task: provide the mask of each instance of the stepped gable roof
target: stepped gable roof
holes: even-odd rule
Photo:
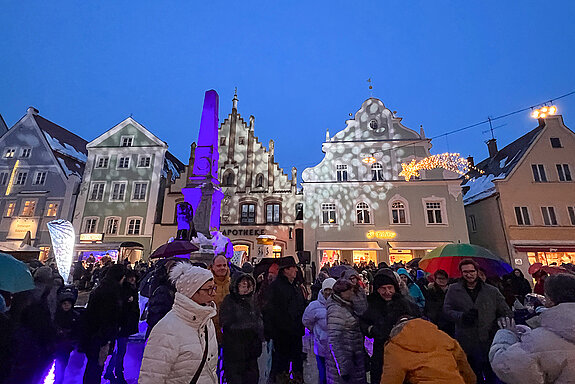
[[[74,174],[82,178],[87,157],[87,151],[86,146],[88,142],[82,138],[58,125],[38,115],[34,115],[33,117],[46,139],[51,148],[53,153],[67,177]]]
[[[503,148],[493,157],[489,157],[474,166],[483,171],[483,175],[476,170],[473,170],[468,173],[469,178],[462,183],[464,190],[464,198],[463,200],[465,205],[484,199],[491,196],[496,192],[493,180],[505,179],[510,174],[525,155],[532,144],[543,130],[545,125],[540,125]]]

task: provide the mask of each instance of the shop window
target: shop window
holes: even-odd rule
[[[241,204],[241,224],[255,224],[256,220],[256,205],[252,203]]]
[[[140,155],[138,159],[138,168],[149,168],[151,164],[151,156],[149,155]]]
[[[554,207],[541,207],[541,210],[543,218],[544,224],[547,226],[554,226],[558,224],[555,212]]]
[[[575,226],[575,208],[574,206],[570,206],[569,208],[568,206],[568,212],[571,224]]]
[[[7,184],[9,177],[9,172],[0,172],[0,186],[5,186]]]
[[[370,216],[370,210],[368,204],[364,202],[360,202],[356,205],[356,209],[357,223],[360,224],[369,224],[371,223]]]
[[[341,164],[337,164],[336,167],[336,177],[338,182],[345,181],[349,180],[348,179],[348,169],[347,165]]]
[[[105,229],[105,233],[109,235],[117,235],[119,234],[119,230],[120,218],[118,217],[107,217],[106,220]]]
[[[235,176],[233,170],[229,169],[225,171],[223,177],[223,186],[233,186],[235,182]]]
[[[36,204],[36,200],[26,200],[24,203],[22,210],[21,216],[30,217],[34,216]]]
[[[84,222],[83,229],[82,233],[96,233],[97,231],[98,218],[90,217],[84,219]]]
[[[122,156],[118,158],[117,170],[118,169],[129,169],[130,165],[130,161],[131,157],[129,156]]]
[[[15,148],[7,148],[4,152],[4,158],[14,158],[16,150]]]
[[[6,217],[11,217],[14,215],[16,204],[16,202],[8,202],[6,207],[5,216]]]
[[[133,143],[134,136],[121,136],[121,147],[130,147],[134,144]]]
[[[242,265],[246,262],[250,262],[250,247],[247,245],[242,244],[238,244],[233,246],[234,253],[234,257],[238,257],[239,259],[239,264],[237,265]]]
[[[550,138],[550,141],[552,148],[562,148],[562,144],[561,143],[560,138],[559,138],[554,137]]]
[[[558,174],[559,181],[572,181],[572,178],[569,166],[568,164],[556,164],[556,167]]]
[[[324,203],[321,205],[322,217],[322,224],[337,224],[336,204],[332,203]]]
[[[20,157],[23,158],[30,158],[31,154],[31,148],[22,148],[20,153]]]
[[[44,262],[49,258],[50,250],[51,248],[48,246],[42,246],[38,247],[40,249],[39,260],[39,261]]]
[[[329,263],[332,267],[334,262],[339,262],[341,258],[341,251],[339,250],[322,250],[322,258],[320,264],[321,268],[324,264]]]
[[[280,223],[280,219],[281,205],[277,203],[272,203],[274,204],[267,204],[266,207],[266,222],[269,223],[273,223],[275,224]]]
[[[17,185],[23,185],[25,184],[27,179],[28,173],[27,171],[19,171],[17,174],[16,179],[14,184]]]
[[[407,220],[406,207],[403,201],[394,201],[391,205],[391,223],[394,224],[407,224]]]
[[[533,177],[535,182],[547,182],[547,179],[545,170],[543,164],[532,164],[531,167],[532,167]]]
[[[126,233],[128,235],[140,235],[141,233],[142,219],[140,218],[128,218],[127,222],[128,222]]]
[[[278,258],[282,257],[282,247],[279,245],[274,245],[272,249],[273,255],[274,258]]]
[[[46,180],[47,172],[43,171],[39,171],[41,172],[36,172],[33,183],[35,185],[44,185]]]
[[[303,203],[296,203],[295,208],[296,213],[295,215],[295,219],[298,220],[303,220]]]
[[[103,201],[103,197],[105,188],[105,182],[94,182],[91,184],[91,188],[89,197],[89,201]]]
[[[125,193],[126,187],[127,182],[112,182],[110,198],[110,201],[124,201],[125,197]]]
[[[413,251],[411,250],[395,249],[391,248],[389,252],[390,252],[389,256],[391,264],[396,263],[402,263],[404,264],[412,260],[414,256],[413,255]]]
[[[264,177],[262,173],[258,173],[256,177],[256,188],[265,186],[264,185]]]
[[[426,225],[442,225],[447,224],[446,216],[445,211],[445,203],[443,199],[439,201],[425,201],[426,221]]]
[[[575,252],[527,252],[528,259],[530,264],[538,263],[542,263],[544,265],[561,266],[562,264],[575,263]]]
[[[59,205],[60,204],[55,202],[51,202],[47,204],[46,215],[46,216],[51,217],[56,217],[58,212]]]
[[[145,201],[147,192],[148,182],[135,182],[133,183],[133,187],[132,200],[135,201]]]
[[[95,167],[96,168],[108,168],[109,162],[109,156],[99,156],[96,158]]]
[[[529,216],[528,208],[526,207],[514,207],[517,224],[521,226],[525,225],[531,225],[530,214]]]
[[[382,164],[378,163],[375,163],[371,165],[372,181],[383,181],[384,179],[383,172],[383,168]]]

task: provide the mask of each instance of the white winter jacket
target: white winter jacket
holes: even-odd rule
[[[516,334],[508,330],[499,330],[494,339],[489,355],[492,368],[499,378],[508,384],[556,384],[575,383],[575,303],[562,303],[547,310],[541,314],[541,326],[522,336],[520,342]]]
[[[173,308],[158,323],[153,329],[150,335],[144,352],[138,384],[189,384],[199,367],[203,355],[205,343],[204,330],[207,326],[208,336],[208,350],[207,359],[197,384],[218,384],[216,371],[218,358],[218,350],[215,329],[212,319],[216,314],[215,304],[202,306],[180,293],[176,293]]]
[[[302,322],[305,327],[312,331],[314,338],[314,352],[317,356],[326,357],[329,353],[329,344],[327,326],[327,315],[326,300],[321,290],[317,300],[311,302],[305,310],[302,318]]]

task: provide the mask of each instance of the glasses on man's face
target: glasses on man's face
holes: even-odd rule
[[[198,290],[203,291],[204,291],[208,294],[211,295],[215,293],[217,289],[217,287],[215,284],[214,286],[207,288],[201,288]]]
[[[462,274],[472,274],[477,273],[477,270],[462,270],[462,272],[461,270]]]

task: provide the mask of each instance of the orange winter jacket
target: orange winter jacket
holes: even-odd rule
[[[466,355],[457,341],[438,329],[436,325],[423,319],[413,319],[408,321],[401,323],[393,329],[389,342],[385,345],[384,354],[384,364],[381,384],[401,384],[406,381],[412,384],[476,384],[476,377],[467,360]]]

